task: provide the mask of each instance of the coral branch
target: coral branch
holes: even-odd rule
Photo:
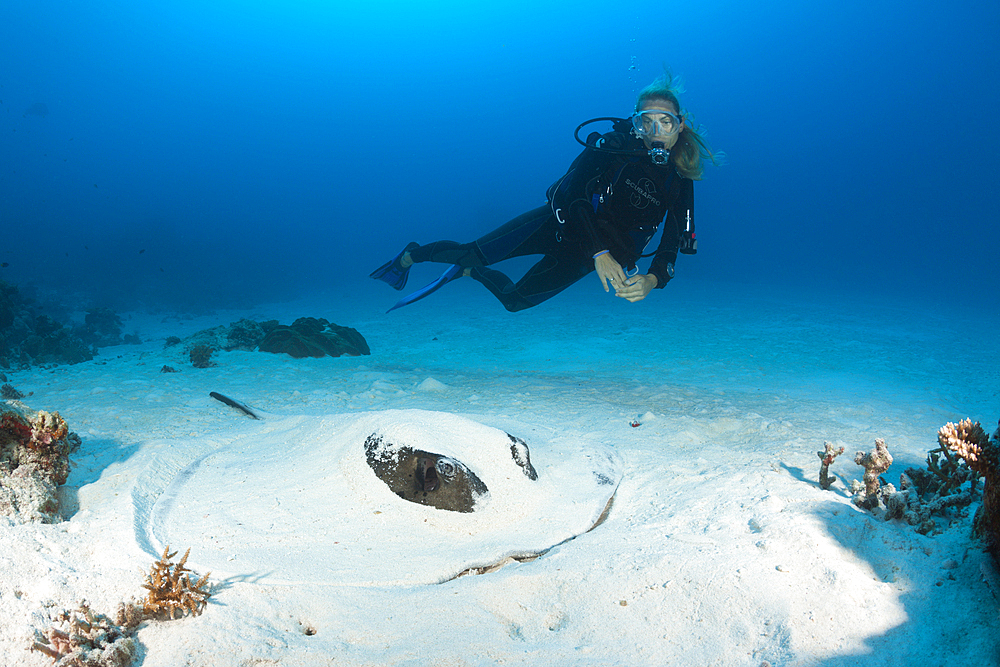
[[[106,616],[93,612],[86,602],[80,602],[77,611],[64,611],[55,618],[55,625],[42,632],[35,630],[36,637],[30,649],[43,653],[54,660],[55,667],[125,667],[133,663],[138,653],[139,644],[134,636],[140,623],[149,619],[200,614],[211,594],[207,574],[193,584],[187,573],[191,572],[185,565],[190,548],[176,565],[170,561],[176,554],[167,548],[160,559],[152,565],[145,587],[149,594],[140,602],[120,603],[114,622]]]
[[[176,618],[175,614],[185,615],[189,613],[199,615],[206,605],[211,592],[207,583],[209,572],[195,582],[186,574],[192,571],[184,567],[191,549],[188,549],[177,564],[170,563],[176,552],[171,553],[168,545],[160,559],[153,564],[144,587],[149,591],[141,603],[144,616],[151,618],[167,616],[172,619]]]
[[[36,639],[30,648],[52,658],[58,666],[78,666],[125,667],[132,664],[137,656],[138,644],[130,632],[115,624],[106,616],[93,612],[85,601],[80,602],[77,611],[63,611],[56,620],[60,627],[51,627],[43,632],[36,631]]]
[[[871,509],[878,506],[880,497],[880,485],[879,476],[888,470],[893,461],[883,439],[875,439],[875,448],[867,453],[857,452],[854,459],[855,463],[865,468],[863,493],[857,493],[853,499],[856,504],[866,509]]]
[[[939,430],[938,439],[941,446],[955,453],[965,461],[969,467],[984,478],[983,495],[983,502],[975,518],[975,530],[986,537],[988,547],[996,560],[1000,563],[1000,424],[991,442],[978,422],[973,423],[969,418],[956,424],[949,422]]]
[[[33,650],[41,652],[57,661],[64,656],[63,655],[48,645],[37,641],[33,643],[31,650]]]
[[[844,447],[840,447],[835,449],[833,444],[829,442],[824,442],[825,450],[821,452],[817,452],[817,456],[821,459],[821,466],[819,474],[819,482],[821,487],[825,490],[829,490],[835,478],[829,476],[829,466],[832,464],[836,457],[844,452]]]
[[[949,422],[938,431],[938,440],[941,446],[945,451],[950,450],[954,452],[968,463],[970,467],[985,476],[991,462],[995,466],[997,462],[994,451],[993,461],[989,461],[989,440],[979,422],[972,423],[970,419],[960,421],[958,425]]]

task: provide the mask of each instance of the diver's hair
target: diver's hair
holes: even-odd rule
[[[664,73],[641,91],[638,96],[635,107],[637,113],[645,103],[651,100],[661,100],[669,103],[674,107],[685,122],[674,146],[670,152],[670,160],[682,176],[699,181],[703,176],[703,160],[708,160],[717,165],[721,163],[724,156],[720,153],[712,151],[704,137],[705,131],[702,126],[691,126],[689,114],[680,106],[678,94],[685,92],[679,76],[675,77],[665,65]]]
[[[677,95],[681,93],[685,92],[682,85],[679,77],[675,77],[671,74],[670,70],[664,67],[664,73],[651,83],[644,88],[639,94],[635,106],[635,111],[638,112],[646,101],[653,99],[657,99],[664,100],[672,104],[679,112],[681,108]]]

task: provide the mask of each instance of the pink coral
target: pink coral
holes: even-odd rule
[[[982,505],[976,516],[976,530],[984,535],[995,559],[1000,563],[1000,423],[992,441],[987,436],[979,423],[967,419],[955,424],[949,422],[939,430],[939,442],[965,460],[969,467],[983,477],[984,481]]]
[[[59,522],[58,501],[55,491],[57,486],[65,483],[69,474],[69,456],[73,441],[80,441],[74,434],[70,434],[66,422],[56,413],[41,412],[33,413],[20,404],[0,404],[0,476],[4,477],[0,489],[0,514],[24,521]]]

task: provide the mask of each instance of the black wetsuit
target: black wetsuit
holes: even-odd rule
[[[640,140],[618,131],[601,136],[592,133],[587,147],[573,163],[566,175],[547,190],[549,204],[525,213],[471,243],[441,241],[411,249],[410,255],[414,262],[439,262],[471,268],[471,276],[486,286],[511,313],[529,308],[551,298],[594,270],[594,254],[606,249],[623,268],[631,271],[662,221],[665,225],[660,243],[651,262],[649,273],[657,277],[657,288],[663,288],[670,279],[683,233],[693,238],[693,182],[679,175],[672,164],[655,165],[647,155]],[[485,267],[510,258],[538,254],[544,255],[516,284],[502,272]],[[633,156],[612,154],[591,148],[599,140],[604,147],[637,151]]]

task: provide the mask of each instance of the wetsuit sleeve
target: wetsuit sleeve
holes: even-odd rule
[[[676,262],[681,233],[687,226],[689,220],[693,222],[693,180],[686,178],[680,178],[677,200],[671,204],[664,222],[664,228],[660,243],[650,264],[649,273],[657,277],[657,288],[663,288],[672,278],[668,265],[674,265]]]

